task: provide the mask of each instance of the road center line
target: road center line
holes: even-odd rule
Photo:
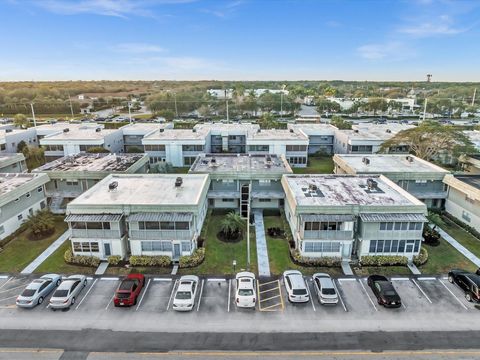
[[[149,279],[146,286],[143,291],[139,302],[138,303],[138,304],[135,310],[136,311],[138,310],[142,302],[147,291],[151,281],[151,279]]]
[[[416,279],[411,279],[412,281],[416,286],[422,294],[423,294],[430,304],[432,304],[432,301],[431,300],[420,286],[415,280]]]
[[[85,295],[75,308],[76,311],[87,297],[95,285],[98,280],[99,279],[95,279],[93,283],[86,293]]]

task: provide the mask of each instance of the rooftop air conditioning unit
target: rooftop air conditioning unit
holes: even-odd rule
[[[68,133],[70,131],[69,128],[67,128],[63,129],[64,134],[65,133]]]
[[[391,130],[390,129],[386,129],[386,133],[391,133]]]
[[[160,133],[164,132],[165,129],[164,128],[160,128],[159,131]]]
[[[10,133],[14,130],[10,129],[6,129],[5,131],[6,133]]]
[[[95,131],[97,132],[101,132],[101,128],[96,128]]]
[[[290,129],[290,131],[289,129],[290,133],[294,133],[294,129]]]
[[[377,189],[378,184],[377,181],[373,180],[372,178],[368,178],[367,181],[367,186],[369,190],[373,190]]]
[[[314,191],[316,191],[318,188],[316,184],[311,183],[310,185],[309,183],[309,190]]]
[[[370,163],[370,159],[367,157],[363,157],[362,161],[365,165],[369,165]]]
[[[411,163],[415,160],[414,159],[413,157],[409,155],[409,156],[406,157],[406,160]]]
[[[110,183],[109,186],[109,191],[113,191],[114,190],[118,187],[118,182],[116,181],[114,181]]]
[[[182,183],[183,185],[183,181],[182,177],[177,177],[175,183],[175,187],[181,187]]]

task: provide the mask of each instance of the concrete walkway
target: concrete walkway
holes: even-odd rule
[[[467,258],[478,267],[480,268],[480,260],[477,256],[472,253],[446,232],[438,226],[437,225],[436,229],[440,234],[443,239],[444,239],[450,244]],[[433,227],[432,223],[430,225]]]
[[[54,242],[45,250],[33,261],[25,268],[21,271],[21,274],[30,274],[37,268],[54,252],[68,239],[69,235],[69,230],[68,230],[64,233]]]
[[[253,212],[255,221],[256,243],[257,258],[258,268],[258,273],[260,277],[271,277],[269,265],[268,251],[266,242],[264,225],[263,214],[262,210],[256,210]]]
[[[105,274],[106,271],[109,265],[110,264],[106,261],[102,261],[99,265],[95,272],[95,275],[101,275]]]
[[[344,274],[344,275],[349,276],[353,276],[354,274],[350,265],[350,264],[348,260],[342,260],[341,263],[341,267]]]
[[[408,265],[407,266],[412,273],[412,274],[416,275],[420,275],[421,273],[419,269],[418,269],[416,265],[410,262],[406,264]]]

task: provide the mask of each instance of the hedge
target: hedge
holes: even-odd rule
[[[64,259],[66,263],[84,266],[93,267],[98,267],[101,261],[100,258],[94,256],[74,255],[71,249],[67,249],[64,254]]]
[[[368,255],[366,256],[362,256],[360,262],[360,266],[406,266],[408,262],[408,258],[405,256],[383,255]]]
[[[449,220],[465,230],[466,231],[475,237],[480,240],[480,232],[478,231],[474,228],[463,222],[450,214],[446,212],[444,214],[443,212],[443,217]]]
[[[131,266],[149,266],[164,267],[168,267],[170,266],[172,262],[170,257],[168,256],[136,256],[134,255],[129,257],[129,262]]]
[[[337,267],[341,266],[341,257],[321,257],[317,258],[311,257],[305,257],[301,256],[298,250],[291,250],[290,255],[293,262],[298,265],[308,267]]]
[[[425,264],[427,261],[429,256],[428,253],[427,249],[426,249],[423,247],[421,247],[419,255],[414,256],[413,258],[413,262],[416,266],[420,266]]]
[[[108,256],[107,260],[109,264],[110,265],[115,266],[119,264],[122,259],[122,257],[118,255],[111,255],[113,256]]]
[[[199,248],[195,250],[191,256],[181,256],[179,260],[179,268],[186,268],[195,267],[199,265],[204,261],[205,257],[205,248]]]

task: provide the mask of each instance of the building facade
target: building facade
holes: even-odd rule
[[[456,218],[479,231],[480,229],[480,175],[447,175],[444,180],[445,183],[448,187],[448,194],[446,202],[445,210]]]
[[[25,161],[25,156],[21,153],[0,153],[0,173],[22,173],[28,171]]]

